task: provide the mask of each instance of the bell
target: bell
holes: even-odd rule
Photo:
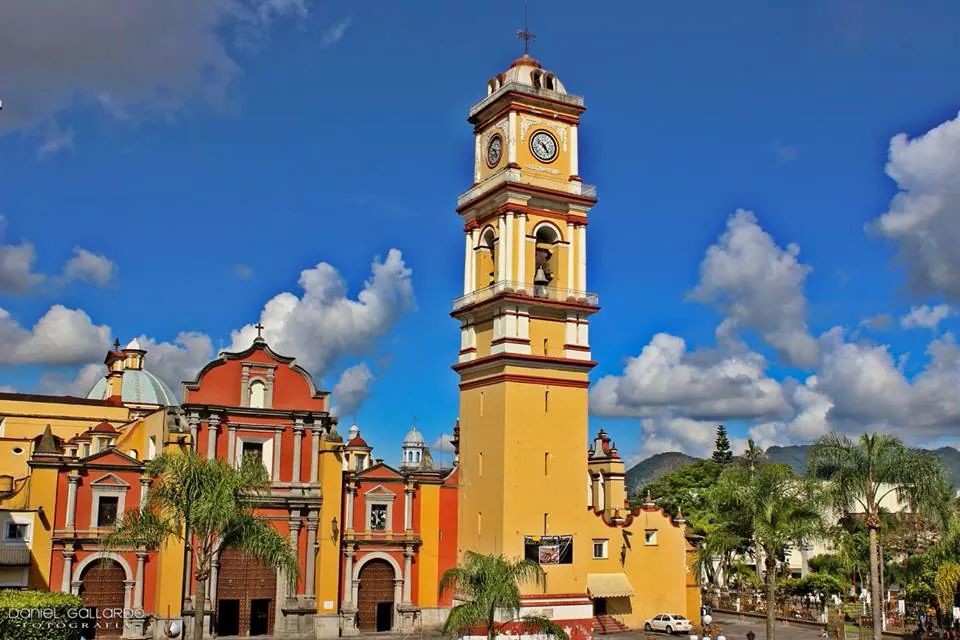
[[[540,286],[544,286],[549,284],[550,280],[545,271],[542,265],[537,267],[534,278],[534,284]]]

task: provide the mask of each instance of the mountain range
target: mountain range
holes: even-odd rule
[[[664,475],[700,459],[680,452],[666,452],[654,455],[642,460],[627,471],[626,480],[628,491],[632,494],[646,484],[654,481]],[[766,450],[764,460],[772,463],[787,464],[799,474],[805,471],[807,455],[812,445],[793,445],[789,446],[772,446]],[[942,461],[948,481],[955,487],[960,487],[960,451],[952,447],[942,447],[931,451]]]

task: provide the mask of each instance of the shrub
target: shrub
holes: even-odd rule
[[[75,611],[83,607],[80,597],[70,594],[33,591],[0,590],[0,640],[80,640],[79,620],[68,617],[68,611]]]

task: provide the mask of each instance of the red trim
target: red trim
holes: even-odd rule
[[[463,391],[479,387],[506,382],[511,382],[542,385],[560,387],[569,387],[589,389],[589,381],[580,381],[556,378],[535,376],[530,376],[518,374],[500,374],[475,380],[463,382],[459,384],[459,389]]]
[[[496,345],[506,343],[518,344],[529,345],[531,340],[528,339],[509,337],[504,337],[492,341],[490,345]]]
[[[582,225],[588,225],[588,220],[586,216],[581,214],[559,212],[523,205],[508,203],[504,203],[489,213],[481,217],[475,219],[479,227],[488,224],[492,225],[492,221],[509,212],[526,214],[528,216],[534,216]]]
[[[590,352],[591,348],[588,346],[577,345],[571,344],[565,344],[563,349],[578,351],[586,352]]]
[[[458,372],[464,369],[495,361],[501,359],[512,359],[530,362],[540,362],[558,365],[568,365],[577,368],[591,369],[598,364],[597,362],[564,358],[541,356],[529,354],[494,354],[470,362],[453,365],[453,369]]]
[[[477,197],[458,207],[456,211],[459,213],[471,208],[504,190],[511,188],[534,195],[539,195],[552,196],[556,199],[569,201],[590,206],[596,205],[598,199],[585,196],[574,194],[559,190],[551,189],[530,184],[514,182],[504,182],[499,185],[489,190]]]
[[[517,293],[505,291],[492,297],[470,305],[465,306],[450,313],[451,317],[458,318],[469,311],[473,311],[499,301],[505,300],[523,303],[532,303],[542,307],[550,307],[560,309],[572,309],[594,313],[600,310],[599,306],[587,304],[586,302],[572,301],[563,302],[550,300]]]

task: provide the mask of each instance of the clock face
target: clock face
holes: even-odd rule
[[[489,167],[494,167],[499,163],[502,155],[503,140],[500,135],[494,135],[488,144],[486,161]]]
[[[551,162],[557,157],[557,144],[556,140],[550,133],[541,130],[533,134],[530,141],[531,150],[537,159],[543,162]]]

